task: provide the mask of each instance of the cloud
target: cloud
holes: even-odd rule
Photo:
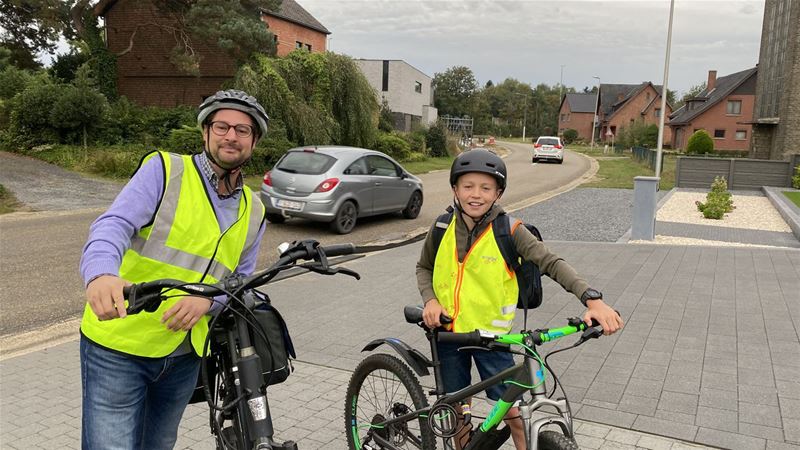
[[[431,76],[454,65],[465,65],[472,69],[481,84],[490,79],[497,82],[509,77],[535,85],[540,83],[557,84],[564,63],[564,84],[578,88],[593,84],[595,75],[610,83],[662,82],[670,2],[645,0],[621,1],[579,1],[401,0],[300,0],[302,5],[332,32],[330,43],[332,50],[358,58],[402,59]],[[705,80],[708,69],[718,69],[720,76],[752,67],[757,63],[764,1],[678,0],[675,4],[669,88],[682,91]]]

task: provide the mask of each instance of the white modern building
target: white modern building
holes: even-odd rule
[[[393,113],[395,129],[408,132],[416,125],[428,126],[438,120],[438,111],[433,105],[432,78],[402,60],[390,60],[356,59],[355,61],[370,84],[375,90],[379,102],[385,99]]]

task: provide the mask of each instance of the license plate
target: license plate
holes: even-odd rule
[[[287,200],[281,199],[276,200],[276,207],[289,210],[300,211],[303,207],[303,203]]]

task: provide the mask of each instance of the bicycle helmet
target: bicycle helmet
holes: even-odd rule
[[[479,149],[463,152],[455,158],[451,167],[450,174],[450,182],[451,186],[455,186],[458,178],[467,173],[476,172],[485,173],[494,177],[497,181],[498,185],[501,190],[505,189],[507,182],[507,171],[506,166],[502,159],[494,153],[487,150]]]
[[[231,109],[240,111],[249,115],[257,125],[259,132],[258,136],[264,136],[267,132],[269,118],[264,109],[255,98],[240,90],[226,90],[219,91],[204,100],[199,107],[198,118],[197,116],[198,126],[202,128],[206,119],[214,112],[221,109]]]

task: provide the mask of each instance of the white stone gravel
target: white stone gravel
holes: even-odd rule
[[[725,215],[722,220],[708,219],[704,218],[701,212],[697,210],[695,201],[706,202],[706,193],[676,191],[657,212],[657,220],[664,222],[675,222],[759,230],[783,232],[792,232],[788,225],[766,197],[750,195],[739,195],[733,194],[732,199],[735,207],[734,211]]]
[[[744,247],[778,248],[786,248],[784,247],[752,244],[712,240],[707,240],[683,237],[656,235],[654,241],[642,240],[631,240],[627,243],[634,244],[647,244],[680,245],[713,246]]]

